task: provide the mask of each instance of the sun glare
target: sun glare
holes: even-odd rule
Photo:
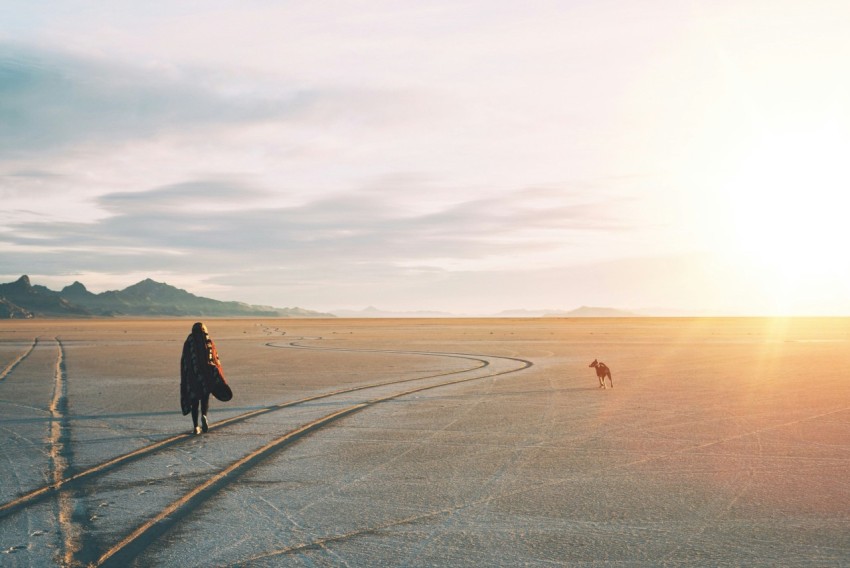
[[[702,149],[687,166],[690,170],[685,182],[692,187],[698,231],[703,247],[740,269],[735,289],[755,294],[762,305],[758,313],[797,315],[839,315],[850,309],[850,267],[845,250],[850,239],[850,125],[839,116],[830,119],[820,115],[819,120],[795,121],[780,117],[760,121],[758,129],[751,122],[736,132],[715,130],[713,140],[706,137]]]
[[[847,133],[829,125],[815,129],[789,129],[773,131],[757,140],[739,156],[723,188],[733,226],[732,242],[748,260],[775,271],[789,279],[801,275],[824,276],[845,270],[846,258],[836,253],[850,240],[850,223],[847,218],[850,204],[850,178],[847,159],[850,152]]]

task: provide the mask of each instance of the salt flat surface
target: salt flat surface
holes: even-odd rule
[[[191,422],[178,411],[179,356],[192,320],[0,321],[0,508],[0,566],[88,565],[183,566],[740,566],[850,566],[850,320],[844,319],[544,319],[412,320],[207,320],[235,395],[231,403],[212,402],[210,433],[187,437]],[[614,389],[600,389],[590,362],[597,357],[613,369]],[[304,425],[356,406],[350,413],[289,441],[280,438]],[[27,495],[58,479],[62,485],[37,497]],[[240,466],[240,460],[269,444],[273,448]],[[323,394],[377,384],[295,404],[289,403]],[[390,399],[395,394],[425,386],[435,387]],[[136,450],[140,456],[103,465]]]

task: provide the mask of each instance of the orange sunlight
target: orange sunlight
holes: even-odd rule
[[[850,170],[846,158],[850,153],[850,127],[837,116],[818,120],[792,120],[782,117],[760,117],[760,127],[741,125],[738,131],[716,137],[697,159],[701,162],[693,171],[708,175],[692,183],[701,193],[697,213],[706,244],[718,254],[741,266],[741,285],[762,290],[761,295],[772,304],[773,313],[789,315],[829,315],[816,306],[817,299],[832,298],[839,304],[850,289],[850,267],[844,251],[850,237]],[[847,308],[835,305],[835,311]]]
[[[799,130],[777,130],[766,133],[754,142],[732,170],[723,193],[730,207],[734,226],[734,236],[739,250],[753,260],[791,279],[831,275],[837,270],[846,270],[845,258],[835,258],[836,245],[850,241],[847,219],[850,182],[846,160],[850,148],[846,133],[826,125],[818,128]]]

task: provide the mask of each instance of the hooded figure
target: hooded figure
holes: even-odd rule
[[[184,416],[191,412],[195,434],[208,431],[208,422],[207,417],[210,393],[223,402],[232,399],[232,391],[226,383],[216,348],[203,323],[197,322],[193,326],[190,334],[184,343],[181,359],[181,409]],[[201,417],[201,426],[198,425],[199,405]]]

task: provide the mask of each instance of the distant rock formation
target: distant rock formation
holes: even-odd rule
[[[493,315],[496,317],[503,318],[533,318],[549,316],[560,312],[555,312],[552,310],[538,309],[540,310],[520,309],[512,309],[508,310],[504,310]]]
[[[578,318],[605,317],[613,318],[634,317],[643,317],[643,314],[613,308],[584,306],[572,310],[534,309],[512,309],[490,314],[463,314],[435,311],[388,311],[371,306],[360,310],[349,310],[341,309],[332,311],[333,315],[342,318],[454,318],[483,317],[506,318],[536,318],[545,317]]]
[[[33,285],[25,274],[15,282],[0,285],[0,319],[15,318],[50,317],[184,316],[243,317],[334,317],[333,315],[299,308],[280,308],[252,305],[239,302],[226,302],[200,297],[170,285],[147,279],[119,291],[109,291],[98,294],[91,293],[82,283],[76,281],[58,292],[39,285]]]
[[[19,309],[30,314],[30,317],[37,317],[42,314],[73,316],[86,316],[91,314],[85,308],[73,304],[59,294],[39,285],[32,285],[28,276],[24,275],[14,282],[6,284],[0,284],[0,298],[5,300]]]
[[[342,318],[444,318],[459,317],[455,314],[446,312],[434,311],[409,311],[401,312],[380,310],[372,305],[362,310],[348,310],[342,309],[331,312],[336,316]]]
[[[613,308],[599,307],[582,306],[573,310],[562,312],[554,312],[546,314],[546,317],[607,317],[611,318],[622,317],[639,317],[639,314],[623,310]]]
[[[33,317],[32,313],[9,301],[4,298],[0,298],[0,319],[29,319]]]
[[[532,310],[522,309],[506,310],[495,314],[496,317],[517,318],[549,317],[572,318],[608,317],[612,318],[621,317],[640,317],[642,314],[614,308],[582,306],[572,310],[558,310],[546,309]]]

